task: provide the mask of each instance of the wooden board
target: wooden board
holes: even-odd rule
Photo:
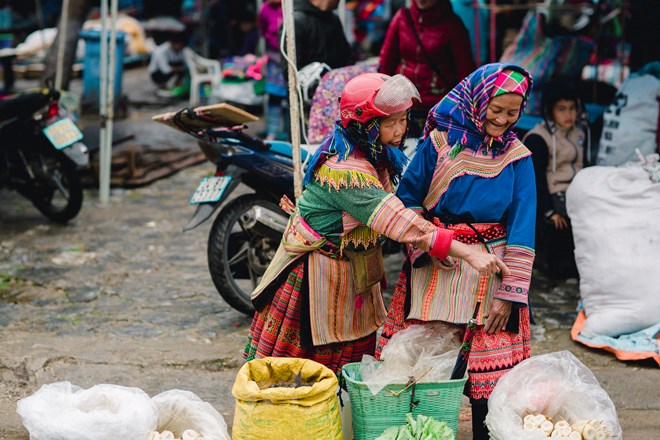
[[[217,104],[195,107],[193,111],[196,118],[184,113],[181,117],[182,122],[187,126],[200,129],[200,130],[218,127],[236,126],[259,120],[258,117],[246,111],[226,103]],[[170,112],[153,116],[151,120],[179,129],[179,127],[172,121],[177,112]]]

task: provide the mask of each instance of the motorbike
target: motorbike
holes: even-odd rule
[[[59,104],[60,92],[50,89],[44,89],[36,92],[26,93],[0,102],[0,186],[16,191],[29,200],[46,218],[58,223],[66,223],[77,215],[82,207],[83,197],[83,188],[77,168],[89,165],[88,148],[81,142],[83,135]]]
[[[219,107],[231,110],[227,117],[213,117],[203,116],[198,108],[185,108],[173,114],[152,118],[173,126],[193,136],[207,159],[215,165],[215,174],[201,179],[189,202],[197,208],[183,230],[189,231],[201,225],[219,211],[210,229],[207,249],[208,265],[212,280],[219,293],[232,308],[249,315],[254,311],[250,296],[273,257],[288,222],[288,215],[278,206],[283,194],[294,199],[292,149],[290,144],[283,142],[265,142],[244,132],[244,123],[258,118],[229,105],[222,103]],[[254,192],[240,194],[227,201],[240,185],[244,185]]]
[[[183,230],[189,231],[201,225],[219,211],[213,222],[208,236],[207,259],[212,280],[218,292],[229,305],[240,312],[251,315],[254,311],[250,296],[275,254],[290,217],[280,207],[279,202],[284,195],[294,201],[292,147],[290,143],[278,141],[265,141],[244,133],[245,123],[259,118],[227,104],[209,107],[185,108],[173,113],[154,116],[154,120],[165,123],[193,136],[206,157],[216,168],[214,175],[202,178],[188,202],[197,208]],[[402,249],[398,243],[389,242],[384,247],[385,254],[398,252]],[[302,160],[315,151],[317,145],[301,145]],[[232,109],[221,117],[209,115],[207,108]],[[229,197],[238,189],[241,183],[254,192],[240,194],[228,201]],[[411,155],[416,143],[409,145]]]

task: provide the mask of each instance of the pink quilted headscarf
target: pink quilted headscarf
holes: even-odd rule
[[[507,93],[515,93],[525,97],[529,84],[528,77],[518,71],[507,69],[503,69],[498,75],[495,81],[491,97],[495,97]]]

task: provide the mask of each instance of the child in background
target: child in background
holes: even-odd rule
[[[287,95],[287,83],[284,78],[280,62],[279,40],[278,31],[283,19],[281,0],[267,0],[262,5],[258,18],[259,29],[265,40],[268,59],[265,76],[265,90],[268,100],[266,112],[266,140],[280,139],[286,131],[283,126],[283,118],[282,101]]]
[[[584,167],[584,148],[585,132],[576,125],[580,110],[578,94],[571,85],[563,81],[555,81],[548,84],[542,95],[544,121],[539,123],[527,133],[523,141],[532,153],[532,158],[535,170],[537,191],[537,220],[536,239],[537,261],[543,272],[552,279],[562,279],[578,276],[574,258],[574,245],[570,220],[567,213],[565,193],[574,177]]]
[[[162,44],[155,49],[152,55],[148,68],[151,78],[157,85],[159,89],[158,94],[172,96],[176,94],[182,94],[181,90],[185,87],[184,80],[187,73],[184,56],[184,53],[190,49],[186,47],[187,36],[183,33],[178,33],[171,37],[170,40]],[[169,84],[173,80],[173,84]]]

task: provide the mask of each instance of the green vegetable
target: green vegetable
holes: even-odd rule
[[[433,417],[429,417],[419,414],[415,420],[410,412],[406,416],[407,424],[402,426],[388,428],[378,437],[374,440],[455,440],[455,435],[452,429],[444,422],[436,421]]]

